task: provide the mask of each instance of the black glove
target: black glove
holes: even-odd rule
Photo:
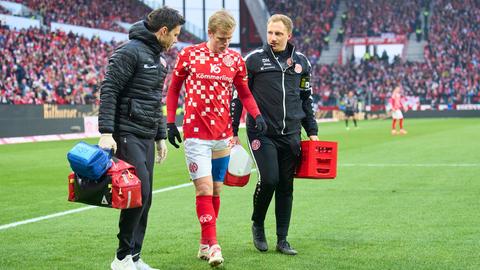
[[[175,139],[177,139],[180,144],[182,141],[180,133],[175,123],[167,123],[168,135],[168,140],[175,148],[179,148],[179,146],[176,142]]]
[[[266,134],[267,130],[267,125],[265,121],[262,116],[263,115],[258,115],[255,119],[256,126],[255,126],[259,134],[262,135]]]

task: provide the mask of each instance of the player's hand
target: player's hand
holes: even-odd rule
[[[317,135],[312,135],[308,137],[310,138],[309,139],[312,141],[318,141],[319,139]]]
[[[262,115],[258,115],[255,119],[256,126],[255,127],[260,135],[264,135],[267,131],[267,125]]]
[[[231,141],[232,143],[232,145],[239,145],[241,144],[240,140],[238,136],[234,136]]]
[[[108,149],[108,150],[112,149],[113,151],[113,153],[115,153],[117,149],[117,144],[113,138],[113,135],[110,133],[103,133],[100,138],[98,144],[100,148],[104,149]]]
[[[180,144],[182,141],[181,136],[175,123],[167,123],[168,135],[168,139],[171,145],[172,144],[175,148],[179,148],[179,146],[176,142],[176,139]]]
[[[166,139],[163,139],[156,141],[156,150],[157,148],[156,162],[160,164],[164,162],[167,157],[168,150],[167,147],[165,140]]]

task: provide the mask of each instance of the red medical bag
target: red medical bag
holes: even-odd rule
[[[102,177],[98,181],[93,181],[84,178],[72,172],[68,178],[69,192],[68,201],[77,202],[104,207],[110,207],[120,209],[125,209],[134,208],[142,206],[141,182],[136,175],[134,166],[116,158],[112,158],[112,165]]]
[[[336,177],[337,161],[337,142],[319,141],[306,140],[301,142],[301,159],[296,171],[295,177],[300,178],[325,179],[332,179]]]

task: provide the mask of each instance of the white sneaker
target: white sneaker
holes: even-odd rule
[[[208,264],[209,262],[210,266],[215,267],[221,265],[224,261],[224,259],[221,252],[221,248],[217,243],[209,248],[209,257]]]
[[[136,267],[137,270],[158,270],[160,269],[150,267],[149,265],[145,263],[142,259],[140,259],[135,262],[134,263]]]
[[[209,258],[209,245],[201,244],[200,244],[197,256],[197,258],[204,260],[208,260]]]
[[[111,265],[111,269],[114,270],[137,270],[131,255],[127,255],[123,260],[119,260],[115,255],[115,259],[112,261]]]

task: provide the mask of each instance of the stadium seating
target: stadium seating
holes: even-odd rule
[[[328,33],[338,5],[338,0],[275,1],[266,1],[271,14],[278,13],[287,14],[293,18],[295,28],[292,42],[309,58],[313,66],[312,82],[316,106],[336,106],[340,98],[350,90],[355,90],[362,100],[368,100],[372,105],[385,104],[395,83],[401,82],[407,95],[417,96],[422,104],[445,104],[480,103],[480,25],[480,4],[475,0],[455,1],[440,0],[432,2],[431,16],[428,20],[428,44],[425,49],[426,63],[396,61],[390,64],[376,55],[370,61],[359,64],[335,65],[319,65],[317,61],[325,44],[323,39]],[[98,38],[90,40],[66,33],[35,29],[16,31],[0,25],[0,84],[0,103],[29,104],[55,103],[60,104],[89,104],[98,102],[98,86],[103,78],[108,57],[117,44],[101,42]],[[116,20],[132,22],[149,12],[149,8],[134,0],[108,1],[93,0],[75,1],[65,1],[64,6],[58,2],[42,0],[17,0],[44,15],[44,22],[59,21],[106,29],[124,31],[112,23]],[[417,16],[428,1],[415,0],[401,1],[387,1],[360,0],[347,2],[348,14],[346,22],[347,35],[376,35],[381,32],[411,33]],[[179,41],[197,43],[199,39],[183,31]],[[173,64],[178,50],[174,49],[166,54],[168,64]],[[114,11],[102,9],[105,5],[115,6]],[[122,14],[122,17],[112,17],[108,14]],[[377,16],[381,10],[383,15]]]
[[[144,17],[151,9],[145,5],[141,1],[131,0],[71,0],[59,1],[37,0],[16,0],[16,2],[23,4],[33,10],[38,12],[43,18],[43,23],[49,26],[51,22],[57,22],[102,29],[120,32],[127,32],[124,28],[116,24],[117,21],[132,23]]]
[[[428,44],[425,49],[426,63],[395,61],[392,65],[376,56],[371,60],[358,65],[351,63],[344,66],[336,65],[315,66],[312,80],[315,94],[315,99],[319,105],[326,106],[338,105],[338,100],[350,90],[355,90],[362,100],[369,101],[372,105],[385,103],[388,99],[391,91],[397,82],[401,82],[406,95],[419,97],[420,103],[436,106],[440,104],[451,106],[458,104],[480,103],[480,42],[479,25],[480,4],[476,1],[450,1],[444,0],[433,2],[433,13],[428,26]],[[369,28],[362,28],[361,25],[368,25],[369,14],[375,14],[376,7],[366,12],[357,12],[363,16],[350,19],[350,25],[355,25],[350,32],[362,35],[376,32]],[[411,12],[401,13],[409,6],[413,9],[418,7],[418,1],[406,1],[404,7],[396,8],[399,14],[392,16],[386,16],[385,23],[395,16],[398,21],[407,21],[412,18],[407,16]],[[354,1],[348,2],[351,7],[350,12],[361,8],[355,4],[367,1]],[[407,30],[406,26],[395,26],[389,29],[398,29],[395,33],[400,34]],[[378,6],[392,2],[388,1],[379,1]],[[381,16],[373,16],[377,22]],[[376,25],[383,25],[384,21],[379,21]],[[393,6],[385,8],[391,10]],[[387,29],[382,26],[378,29]]]
[[[11,14],[11,13],[0,5],[0,14],[8,14],[6,15],[10,14]]]
[[[337,6],[338,8],[338,0],[326,0],[318,1],[314,0],[294,1],[290,1],[266,0],[265,2],[268,7],[271,14],[279,13],[287,15],[292,18],[294,26],[293,37],[292,42],[296,45],[297,50],[305,54],[314,65],[318,60],[325,45],[324,38],[330,31],[332,23],[335,17]]]
[[[407,34],[414,32],[417,20],[421,12],[421,0],[394,1],[390,0],[357,0],[355,1],[346,1],[348,11],[345,25],[346,31],[346,36],[378,36],[382,33]]]

